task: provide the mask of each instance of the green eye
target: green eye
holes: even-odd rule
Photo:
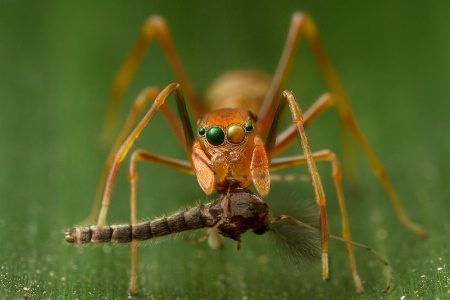
[[[214,126],[210,128],[209,128],[206,134],[207,141],[211,144],[211,145],[216,146],[220,145],[224,143],[225,137],[223,130],[219,127],[218,126]]]
[[[206,132],[205,128],[204,127],[200,127],[198,130],[198,134],[201,136],[204,136]]]
[[[245,125],[245,129],[247,132],[251,132],[253,129],[253,125],[250,123],[246,123]]]

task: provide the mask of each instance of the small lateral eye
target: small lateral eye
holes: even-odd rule
[[[199,129],[198,127],[198,133],[200,136],[204,136],[206,132],[206,129],[204,127],[200,127]]]
[[[220,127],[216,126],[212,126],[207,130],[206,135],[207,140],[210,144],[214,146],[218,146],[224,143],[225,139],[225,135],[223,131]]]
[[[230,125],[227,130],[227,139],[230,143],[237,144],[241,143],[245,138],[246,134],[244,129],[241,125],[233,124],[234,125]]]
[[[245,129],[247,132],[251,132],[253,129],[253,125],[250,123],[246,123],[245,125]]]

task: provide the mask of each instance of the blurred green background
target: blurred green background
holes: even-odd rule
[[[349,93],[359,125],[388,171],[411,217],[429,230],[429,238],[421,241],[400,225],[384,191],[358,148],[355,159],[358,165],[359,191],[350,188],[352,182],[344,181],[354,239],[371,246],[388,258],[394,270],[395,287],[388,299],[441,299],[450,297],[450,220],[449,216],[450,84],[450,3],[443,1],[373,1],[245,1],[129,1],[0,1],[0,297],[40,299],[100,299],[125,298],[128,284],[129,246],[76,246],[64,244],[63,230],[87,217],[106,153],[98,148],[98,141],[111,80],[136,39],[146,16],[159,13],[167,18],[178,52],[194,84],[201,93],[215,77],[227,70],[241,68],[258,68],[273,74],[281,52],[292,12],[308,11],[316,20],[329,56]],[[235,243],[228,241],[224,250],[212,251],[204,244],[192,246],[181,239],[163,243],[150,243],[140,248],[139,299],[289,299],[302,297],[309,299],[379,299],[385,284],[383,269],[370,254],[357,249],[357,258],[366,293],[362,296],[356,294],[347,264],[345,246],[338,242],[331,242],[331,281],[322,283],[319,266],[293,271],[268,246],[268,239],[248,233],[243,236],[243,249],[237,252]],[[139,215],[147,218],[170,212],[206,199],[194,177],[142,162],[140,166]],[[304,109],[326,89],[306,43],[302,43],[286,87],[294,91]],[[159,47],[153,44],[125,97],[125,109],[141,89],[149,85],[163,86],[175,80]],[[276,182],[267,202],[278,212],[287,213],[302,200],[315,208],[310,183],[301,181],[285,187],[283,182]],[[136,146],[182,158],[184,154],[164,120],[159,116],[148,127]],[[329,148],[341,154],[338,120],[334,109],[329,109],[308,131],[313,149]],[[129,219],[128,196],[129,191],[124,164],[118,177],[108,218],[110,222],[125,222]],[[328,197],[331,233],[340,234],[339,217],[328,163],[320,163],[320,168]],[[300,167],[287,172],[305,174],[306,168]],[[284,204],[269,200],[283,198]],[[291,152],[298,153],[299,148],[296,144]]]

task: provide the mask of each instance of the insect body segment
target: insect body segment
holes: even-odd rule
[[[192,159],[195,171],[200,185],[206,194],[210,194],[215,191],[222,191],[231,186],[235,187],[246,188],[254,184],[256,188],[261,195],[265,195],[268,193],[270,184],[269,180],[268,163],[267,155],[261,140],[254,125],[256,120],[253,114],[243,109],[235,108],[227,108],[214,111],[204,115],[198,122],[198,142],[194,142]]]
[[[178,212],[172,215],[154,220],[135,224],[128,224],[105,226],[100,230],[97,226],[83,227],[67,230],[65,240],[70,243],[104,243],[108,242],[119,243],[127,243],[133,241],[141,241],[155,238],[171,234],[195,229],[216,227],[221,234],[240,242],[240,235],[249,230],[255,230],[256,232],[263,233],[269,223],[269,207],[261,198],[248,191],[241,189],[237,189],[230,195],[224,194],[215,201],[189,209],[185,211]],[[225,217],[224,212],[223,203],[226,199],[230,203]]]

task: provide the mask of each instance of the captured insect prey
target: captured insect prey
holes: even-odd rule
[[[359,247],[369,251],[385,268],[387,280],[386,294],[393,283],[390,265],[384,257],[371,248],[352,240],[345,199],[341,180],[344,175],[337,155],[330,149],[312,150],[305,129],[330,106],[335,106],[340,120],[348,130],[343,133],[352,135],[359,144],[384,188],[402,224],[409,230],[420,237],[426,237],[426,230],[409,219],[385,170],[357,125],[348,96],[326,54],[315,23],[307,14],[297,12],[293,14],[283,52],[273,78],[257,70],[240,70],[227,73],[216,80],[202,101],[186,73],[178,56],[165,19],[159,16],[149,17],[144,23],[139,39],[113,81],[102,136],[103,143],[112,145],[105,163],[90,217],[83,224],[97,224],[93,226],[82,226],[64,231],[67,243],[131,243],[131,276],[128,291],[131,295],[137,291],[138,273],[138,242],[185,231],[207,229],[205,237],[213,247],[222,241],[213,237],[226,237],[236,241],[238,250],[242,245],[241,237],[247,230],[259,235],[272,234],[278,242],[285,245],[295,259],[321,262],[322,279],[329,279],[329,239],[335,239],[346,245],[350,269],[356,291],[361,294],[364,288],[358,272],[354,248]],[[217,199],[151,221],[139,222],[137,208],[138,162],[144,160],[195,176],[202,191]],[[115,181],[121,164],[144,128],[151,131],[153,117],[160,110],[174,131],[177,138],[186,148],[186,159],[175,158],[140,149],[133,149],[129,157],[128,176],[130,187],[130,210],[131,220],[129,224],[107,225],[107,215]],[[299,218],[289,216],[289,210],[275,217],[269,211],[270,199],[265,197],[271,193],[271,171],[306,164],[309,181],[318,210],[317,224],[312,224]],[[122,97],[129,84],[149,45],[155,39],[159,42],[179,82],[169,84],[161,90],[155,87],[145,87],[136,98],[125,123],[118,134],[116,132]],[[319,97],[304,114],[295,95],[284,86],[299,43],[303,36],[310,45],[329,91]],[[331,164],[331,176],[339,208],[333,215],[340,215],[342,238],[329,234],[326,194],[316,164],[319,160]],[[279,156],[290,146],[298,153],[293,156]],[[175,99],[178,115],[165,102]],[[188,107],[197,122],[197,128],[193,131]],[[289,115],[291,122],[283,129],[282,120]],[[297,196],[288,199],[297,203],[303,200]],[[301,148],[295,145],[294,141],[300,142]]]
[[[124,243],[134,241],[141,241],[159,237],[174,233],[204,228],[215,228],[224,236],[234,239],[240,243],[240,236],[248,230],[252,230],[256,233],[261,234],[268,230],[269,221],[269,207],[263,200],[249,191],[242,189],[237,189],[231,193],[223,194],[220,198],[213,202],[173,214],[169,216],[146,222],[135,224],[118,225],[104,226],[101,230],[96,226],[81,228],[77,228],[66,232],[66,241],[70,243],[96,243],[111,242]],[[224,209],[224,203],[228,203],[229,207]]]
[[[97,226],[80,227],[66,231],[65,242],[72,243],[126,243],[143,241],[186,231],[207,228],[217,230],[221,235],[237,241],[237,249],[241,249],[241,235],[250,230],[257,235],[261,235],[267,232],[272,234],[283,246],[288,248],[296,262],[307,263],[320,261],[321,257],[320,244],[320,229],[284,214],[272,219],[269,215],[269,207],[265,201],[248,190],[238,188],[222,195],[215,201],[172,214],[172,215],[140,223],[105,226],[100,230]],[[370,248],[361,244],[333,236],[329,237],[361,247],[371,252],[386,267],[387,286],[383,292],[387,293],[391,287],[393,281],[391,268],[387,260]]]

